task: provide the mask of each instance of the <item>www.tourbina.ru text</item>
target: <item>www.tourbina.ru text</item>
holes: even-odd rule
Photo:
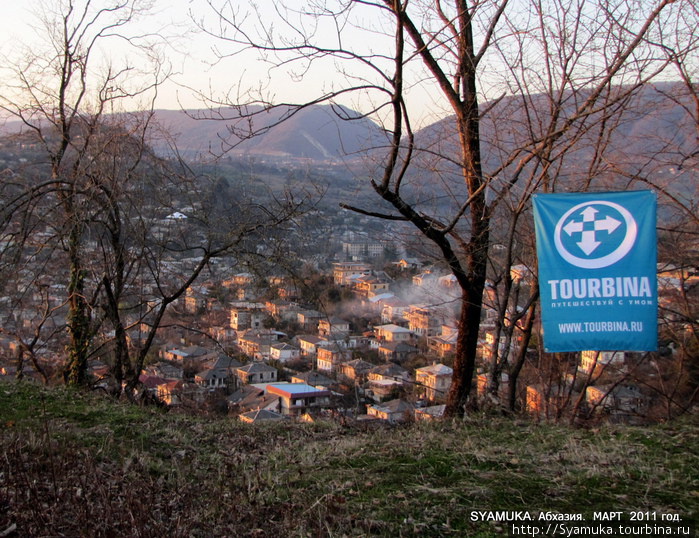
[[[597,321],[595,322],[582,322],[560,323],[558,325],[560,334],[573,333],[617,332],[643,332],[643,321]]]

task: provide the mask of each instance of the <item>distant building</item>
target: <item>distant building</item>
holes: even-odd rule
[[[383,301],[381,316],[382,323],[386,324],[407,321],[404,314],[408,311],[409,307],[408,303],[396,297],[392,297]]]
[[[385,342],[380,344],[378,350],[379,356],[385,360],[403,363],[419,353],[419,349],[405,342]]]
[[[264,305],[260,303],[246,302],[242,302],[232,306],[230,313],[230,327],[237,331],[243,331],[251,329],[261,329],[264,318]]]
[[[332,317],[328,319],[320,319],[318,326],[319,336],[338,338],[343,338],[350,334],[350,325],[348,321],[337,317]]]
[[[271,383],[277,381],[277,372],[276,368],[260,362],[253,362],[237,368],[234,371],[235,376],[239,379],[239,385],[262,383]]]
[[[351,277],[371,274],[371,266],[365,263],[349,262],[333,263],[333,277],[335,285],[345,286],[349,285],[352,279]]]
[[[426,337],[430,337],[436,335],[444,322],[444,316],[435,309],[425,305],[411,305],[405,315],[408,321],[408,328],[419,336]]]
[[[445,403],[438,405],[419,408],[416,408],[414,412],[414,417],[416,421],[428,421],[437,420],[443,417],[446,407]]]
[[[586,400],[589,406],[597,411],[604,410],[617,420],[626,418],[630,419],[644,415],[647,410],[648,400],[637,386],[630,384],[618,384],[620,385],[588,386],[586,389]]]
[[[452,381],[453,369],[445,365],[438,363],[431,364],[433,365],[415,369],[415,380],[419,397],[423,398],[429,401],[436,402],[445,400]]]
[[[368,373],[375,365],[361,359],[354,359],[340,364],[336,368],[342,376],[351,381],[362,383],[365,380]]]
[[[440,334],[428,338],[428,347],[437,355],[442,358],[452,355],[456,352],[458,333],[458,328],[447,325],[443,325],[440,330]]]
[[[199,346],[189,346],[187,347],[170,349],[164,352],[162,357],[167,360],[181,362],[187,361],[195,359],[199,360],[203,360],[214,353],[210,350]]]
[[[559,417],[567,403],[574,400],[576,396],[567,386],[554,384],[550,386],[540,385],[527,385],[526,392],[526,411],[539,419],[554,419]]]
[[[399,423],[408,421],[412,418],[414,410],[414,405],[401,399],[396,399],[388,402],[371,405],[367,407],[367,415],[392,423]]]
[[[305,335],[303,336],[297,336],[295,340],[299,347],[301,352],[301,355],[305,357],[315,357],[319,348],[331,346],[331,342],[326,338],[314,335]]]
[[[302,383],[280,383],[267,385],[266,390],[267,394],[279,397],[281,413],[284,415],[298,415],[312,411],[317,411],[329,407],[331,392],[327,390],[321,389]]]
[[[354,280],[354,288],[358,295],[368,298],[372,298],[378,295],[388,292],[390,284],[388,280],[371,275],[365,275],[359,277]]]
[[[374,332],[376,339],[379,344],[390,342],[395,343],[401,342],[406,343],[412,341],[412,333],[410,329],[394,324],[385,324],[385,325],[374,326]]]
[[[385,251],[384,243],[379,241],[372,240],[365,236],[360,236],[344,242],[342,244],[342,251],[346,259],[354,261],[361,261],[374,258],[379,258],[383,256]]]
[[[272,410],[262,409],[255,410],[240,414],[238,417],[239,420],[246,423],[253,424],[264,422],[277,421],[284,420],[285,416]]]
[[[323,315],[319,312],[315,310],[304,309],[297,312],[296,316],[296,320],[299,325],[305,330],[313,331],[317,330],[319,321],[323,318]]]
[[[579,371],[588,374],[593,373],[598,374],[606,370],[609,366],[609,372],[616,371],[624,364],[625,356],[625,352],[621,351],[599,351],[587,350],[580,353]]]
[[[254,360],[264,360],[270,358],[271,346],[286,336],[284,334],[276,331],[267,331],[263,330],[257,331],[250,330],[238,338],[238,346],[243,353]]]
[[[300,358],[301,354],[300,349],[287,343],[281,342],[270,345],[270,359],[279,361],[280,362],[288,362]]]
[[[234,380],[234,369],[240,367],[241,363],[234,359],[225,355],[220,355],[209,363],[200,371],[195,376],[195,383],[210,390],[215,389],[227,388]]]
[[[322,348],[318,349],[316,362],[317,364],[317,370],[324,372],[332,372],[336,371],[339,365],[352,359],[352,352],[344,349],[339,349],[333,346],[334,347]]]
[[[292,383],[304,383],[312,386],[318,388],[328,389],[337,382],[317,371],[310,371],[300,373],[293,376],[290,379]]]

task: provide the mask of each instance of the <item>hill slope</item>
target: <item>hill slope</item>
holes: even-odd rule
[[[210,152],[216,155],[226,152],[232,157],[253,156],[280,159],[305,159],[321,162],[334,161],[373,146],[384,136],[380,128],[369,119],[357,119],[346,121],[340,118],[337,112],[347,117],[356,117],[356,113],[346,109],[337,109],[327,105],[317,105],[301,109],[294,113],[288,108],[278,108],[271,111],[264,111],[260,108],[250,107],[245,111],[252,116],[241,118],[241,111],[233,108],[222,109],[214,111],[194,110],[188,112],[159,110],[155,116],[159,123],[174,135],[179,151],[187,155],[194,156]]]
[[[0,468],[0,534],[12,536],[283,536],[371,535],[388,536],[505,536],[510,524],[475,520],[472,511],[524,511],[536,518],[540,511],[584,515],[590,520],[593,511],[648,511],[679,514],[685,523],[698,512],[699,456],[696,451],[699,429],[696,424],[678,424],[649,428],[607,427],[595,432],[495,419],[458,423],[421,424],[397,428],[360,428],[326,423],[247,426],[229,418],[193,417],[117,403],[100,396],[73,392],[62,388],[48,390],[27,384],[0,383],[0,441],[4,455]]]

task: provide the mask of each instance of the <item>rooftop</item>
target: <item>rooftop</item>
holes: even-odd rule
[[[274,384],[268,384],[266,387],[267,392],[290,398],[302,396],[302,397],[321,396],[329,396],[330,392],[326,390],[321,390],[304,383],[276,383]]]

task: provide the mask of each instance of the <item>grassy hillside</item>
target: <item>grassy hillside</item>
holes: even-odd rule
[[[59,388],[48,390],[29,384],[0,383],[0,440],[3,457],[0,466],[0,536],[369,536],[506,536],[508,523],[472,521],[472,510],[541,511],[590,515],[595,511],[650,511],[681,514],[685,521],[696,516],[699,503],[699,429],[695,421],[648,428],[613,427],[585,430],[482,417],[463,423],[446,423],[388,428],[352,428],[328,423],[249,426],[230,419],[189,416],[110,402],[106,397]]]

